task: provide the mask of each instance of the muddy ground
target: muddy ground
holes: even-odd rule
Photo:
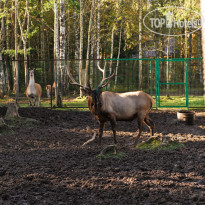
[[[130,122],[117,122],[117,137],[119,150],[125,153],[125,157],[118,159],[99,159],[96,157],[100,152],[103,146],[114,143],[111,133],[109,124],[106,125],[105,137],[102,140],[102,147],[97,146],[97,140],[83,147],[81,145],[91,137],[98,125],[94,125],[92,117],[89,112],[66,111],[58,111],[40,108],[20,108],[19,112],[21,116],[28,117],[40,120],[41,124],[35,127],[19,127],[14,129],[16,133],[4,136],[0,136],[0,204],[10,205],[15,204],[23,205],[30,204],[42,205],[86,204],[90,205],[107,204],[117,205],[122,204],[168,204],[172,205],[181,204],[205,204],[205,116],[204,112],[197,112],[195,125],[189,126],[176,122],[176,111],[152,111],[150,116],[154,121],[156,125],[156,132],[155,136],[167,136],[184,143],[185,147],[179,150],[169,151],[144,151],[136,149],[133,143],[136,136],[137,125],[136,121]],[[144,131],[141,140],[146,140],[149,136],[148,128],[144,124]],[[5,108],[0,108],[0,116],[4,115],[6,111]]]

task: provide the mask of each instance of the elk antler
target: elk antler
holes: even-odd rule
[[[109,84],[110,82],[110,80],[108,80],[115,76],[115,70],[112,75],[106,78],[105,77],[105,72],[106,64],[106,60],[105,62],[104,69],[100,68],[99,64],[98,63],[98,68],[103,74],[103,78],[101,82],[98,87],[98,88],[102,88]],[[104,82],[107,80],[107,81],[105,84]]]
[[[82,85],[76,82],[71,73],[67,65],[66,68],[68,75],[72,82],[71,84],[79,86],[85,89],[91,90],[90,89],[90,88]]]

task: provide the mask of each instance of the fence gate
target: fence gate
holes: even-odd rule
[[[188,90],[188,59],[156,59],[156,107],[162,107],[160,108],[171,107],[187,107],[187,109],[189,105]]]

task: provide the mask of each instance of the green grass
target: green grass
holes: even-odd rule
[[[172,141],[167,141],[163,142],[160,139],[154,138],[149,139],[148,141],[140,143],[135,147],[141,150],[174,150],[179,149],[185,147],[184,144]]]
[[[160,106],[186,106],[186,97],[182,96],[169,96],[171,97],[164,96],[160,96]],[[202,96],[189,96],[189,107],[205,107],[204,97]],[[156,103],[155,104],[156,106]]]
[[[65,98],[64,96],[63,101],[63,108],[58,108],[62,110],[67,110],[69,109],[65,107],[77,107],[81,110],[88,110],[87,99],[88,98],[82,97],[84,98],[77,97]],[[172,96],[168,97],[164,96],[160,96],[160,106],[185,106],[186,104],[186,98],[183,96]],[[189,96],[189,107],[205,107],[205,105],[204,98],[201,96]],[[26,97],[20,97],[19,100],[19,106],[22,107],[29,107],[28,100],[27,101]],[[46,98],[42,98],[41,100],[40,107],[50,107],[50,99]],[[14,101],[10,98],[6,98],[4,99],[0,99],[0,106],[6,106],[9,102]],[[55,100],[53,100],[52,106],[53,104],[54,108],[58,109],[56,106]],[[154,95],[153,98],[155,101],[154,105],[152,106],[155,107],[156,105],[156,100]]]

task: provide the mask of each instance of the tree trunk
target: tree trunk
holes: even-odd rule
[[[139,59],[143,58],[142,57],[142,0],[140,0],[139,7]],[[142,60],[139,60],[139,90],[142,90]]]
[[[80,0],[80,45],[79,60],[80,60],[79,67],[79,83],[82,84],[82,76],[83,60],[83,21],[84,5],[84,0]],[[82,92],[80,88],[80,95],[82,98]]]
[[[18,55],[17,50],[18,52],[18,16],[17,18],[18,10],[18,0],[15,0],[15,75],[14,80],[15,86],[16,98],[16,102],[18,101],[19,93],[19,70]]]
[[[167,83],[170,83],[169,82],[169,63],[168,58],[169,60],[169,53],[170,41],[170,37],[169,35],[167,38],[167,60],[166,65],[167,63],[166,73],[166,77]],[[166,96],[169,97],[169,84],[168,84],[166,86]],[[169,27],[169,34],[170,36],[170,33],[171,29]]]
[[[65,44],[66,46],[65,29],[65,4],[64,0],[60,0],[60,60],[61,58],[60,63],[60,69],[61,73],[60,88],[61,97],[62,99],[62,94],[65,93],[65,78],[64,80],[65,72],[65,52],[66,48]]]
[[[202,49],[203,65],[203,76],[204,92],[204,106],[205,104],[205,19],[204,21],[205,17],[205,1],[203,0],[201,0],[201,12],[202,20],[201,18],[202,26]]]
[[[26,0],[26,7],[24,23],[28,26],[27,27],[26,31],[24,31],[24,26],[21,21],[21,19],[18,12],[18,8],[16,10],[16,15],[18,20],[21,33],[22,43],[23,41],[24,57],[24,62],[25,78],[25,87],[29,86],[28,85],[29,78],[28,73],[28,66],[27,59],[28,61],[27,52],[27,40],[29,32],[29,26],[30,22],[29,17],[29,4],[28,0]],[[18,4],[16,5],[18,6]],[[26,21],[27,19],[27,23]]]
[[[100,53],[100,0],[98,0],[98,4],[97,15],[97,38],[96,53],[96,57],[98,61],[97,62],[98,66],[99,65]]]
[[[88,69],[89,65],[90,53],[90,42],[91,30],[93,23],[93,16],[94,4],[94,0],[92,0],[92,3],[90,17],[89,24],[88,33],[87,48],[86,62],[85,75],[85,86],[89,85],[88,84]]]
[[[42,60],[41,63],[43,70],[43,79],[42,83],[43,81],[46,85],[47,83],[47,78],[45,66],[45,41],[46,41],[45,37],[44,28],[42,24],[40,26],[40,59]],[[40,15],[40,19],[43,19],[43,0],[40,0],[40,10],[41,8]]]
[[[1,40],[0,45],[0,98],[3,98],[6,93],[6,78],[5,74],[3,61],[2,54],[1,52],[5,42],[5,18],[3,18],[5,17],[1,18],[1,25],[0,36]],[[4,8],[3,7],[3,5],[1,1],[0,2],[0,9]]]
[[[7,89],[6,88],[6,82],[4,68],[3,64],[2,53],[0,53],[0,98],[3,98],[6,93]]]
[[[119,38],[118,53],[117,59],[121,58],[120,57],[121,46],[122,34],[122,23],[121,21],[120,31]],[[115,79],[114,90],[116,90],[117,83],[118,73],[119,64],[119,60],[117,60],[116,71]]]
[[[15,103],[10,103],[8,106],[7,111],[5,117],[6,121],[7,120],[11,119],[15,117],[19,117],[18,108],[17,104]]]
[[[54,2],[54,63],[55,69],[54,67],[55,73],[55,89],[56,103],[57,107],[62,107],[62,97],[60,87],[60,82],[61,78],[59,62],[59,27],[58,16],[59,18],[58,9],[58,1],[56,0]]]

